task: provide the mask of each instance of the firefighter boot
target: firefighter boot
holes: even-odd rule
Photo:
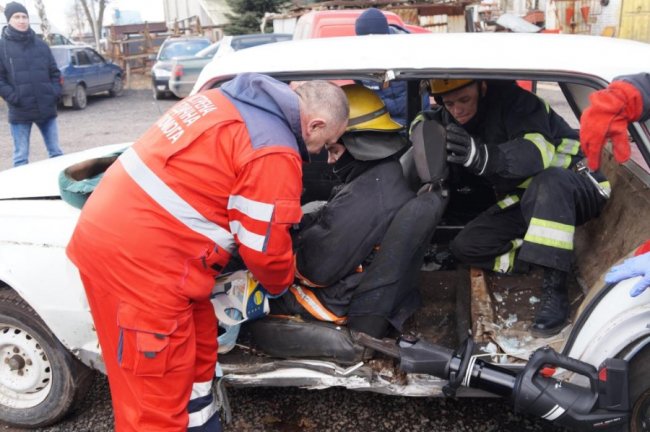
[[[569,310],[568,293],[566,283],[567,273],[556,269],[548,268],[544,268],[543,288],[544,294],[530,331],[534,337],[548,337],[557,334],[566,324],[568,318]]]

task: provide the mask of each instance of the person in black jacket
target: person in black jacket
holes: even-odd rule
[[[547,337],[558,333],[566,324],[569,313],[566,279],[572,265],[575,227],[599,215],[608,195],[609,184],[600,173],[593,173],[593,180],[575,171],[576,166],[584,162],[577,131],[573,129],[540,98],[511,81],[480,81],[465,79],[436,79],[430,81],[431,92],[441,107],[435,112],[422,114],[429,118],[437,118],[446,128],[447,160],[454,170],[473,178],[473,185],[482,185],[484,194],[490,193],[495,202],[467,224],[450,245],[452,252],[460,261],[478,267],[503,273],[508,273],[527,268],[530,263],[544,268],[543,288],[544,294],[531,328],[534,336]],[[453,186],[450,206],[458,191],[463,189]]]
[[[62,154],[58,141],[58,130],[56,121],[58,100],[61,93],[60,72],[49,48],[30,28],[27,10],[21,3],[11,2],[5,6],[5,14],[8,25],[3,28],[0,43],[0,96],[7,102],[9,109],[9,124],[14,143],[13,166],[28,164],[30,135],[32,124],[36,124],[43,137],[50,158]]]
[[[323,207],[303,216],[299,228],[293,238],[296,257],[296,274],[299,284],[294,284],[284,296],[271,301],[271,315],[300,315],[341,324],[346,322],[346,315],[356,289],[364,275],[364,269],[371,264],[373,253],[380,244],[393,218],[399,209],[415,195],[408,185],[396,156],[408,144],[400,132],[402,127],[391,119],[383,102],[374,92],[359,84],[343,86],[350,104],[350,117],[347,129],[339,143],[326,146],[329,154],[328,163],[333,164],[335,174],[343,181]],[[382,333],[387,327],[388,320],[381,320],[370,333]],[[384,305],[381,309],[392,310]]]

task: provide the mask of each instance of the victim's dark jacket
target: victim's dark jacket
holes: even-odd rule
[[[0,43],[0,96],[7,102],[9,109],[9,123],[22,123],[41,122],[56,116],[58,99],[61,93],[60,72],[49,47],[30,29],[24,32],[19,31],[10,26],[3,27]]]
[[[345,183],[323,208],[316,213],[305,215],[299,234],[293,239],[296,246],[297,269],[300,274],[314,284],[327,288],[315,288],[314,292],[325,305],[336,314],[345,314],[354,289],[359,283],[363,273],[357,273],[357,269],[365,262],[372,253],[375,246],[379,245],[397,211],[408,201],[416,195],[409,188],[403,175],[401,166],[397,160],[388,159],[378,162],[353,162],[365,168],[356,171],[361,173],[355,176],[355,171],[345,179]]]

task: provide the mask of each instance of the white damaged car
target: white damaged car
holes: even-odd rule
[[[494,394],[510,397],[518,410],[536,414],[562,425],[588,430],[609,427],[634,431],[650,431],[650,292],[633,299],[627,294],[631,281],[607,286],[602,279],[605,272],[650,236],[650,123],[633,123],[628,130],[635,150],[633,160],[620,166],[607,154],[602,167],[612,186],[612,195],[600,217],[576,230],[576,277],[571,282],[572,313],[570,326],[552,339],[531,339],[528,331],[541,289],[539,272],[510,278],[445,263],[445,246],[462,226],[441,222],[432,237],[414,238],[426,253],[413,258],[412,272],[401,276],[418,284],[424,305],[407,324],[400,340],[374,340],[332,323],[266,318],[243,327],[236,348],[219,358],[227,384],[247,386],[297,386],[314,389],[335,386],[406,396],[488,396]],[[25,428],[56,423],[82,400],[92,377],[91,369],[103,370],[102,358],[79,274],[64,252],[80,211],[60,198],[59,173],[76,163],[109,155],[123,148],[123,144],[88,150],[0,172],[0,421]],[[573,35],[483,33],[393,35],[302,40],[243,50],[205,66],[193,91],[217,87],[240,72],[264,72],[286,82],[325,79],[345,83],[351,80],[407,81],[409,121],[413,119],[427,98],[422,80],[445,77],[517,81],[541,96],[575,127],[591,93],[604,87],[617,76],[649,71],[650,45],[633,41]],[[305,169],[305,193],[319,197],[327,193],[326,167],[319,161]],[[404,173],[416,186],[427,181],[418,167],[424,165],[421,152],[409,150],[403,158]]]

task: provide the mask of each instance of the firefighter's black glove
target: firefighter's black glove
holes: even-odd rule
[[[448,162],[461,165],[465,167],[471,172],[478,175],[484,174],[488,159],[488,151],[486,145],[479,142],[472,137],[462,128],[455,124],[449,124],[446,128],[446,138],[447,160]]]

